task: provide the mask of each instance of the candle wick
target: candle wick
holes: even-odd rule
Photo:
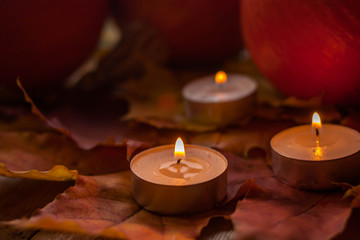
[[[315,128],[316,137],[318,138],[319,136],[319,129],[317,128]]]
[[[177,162],[177,164],[179,164],[184,160],[182,159],[178,159]]]
[[[319,128],[315,128],[316,140],[316,144],[318,148],[320,144],[319,139],[319,134],[320,136],[319,132]]]

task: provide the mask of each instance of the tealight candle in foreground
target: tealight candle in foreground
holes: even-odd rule
[[[360,181],[360,133],[353,129],[344,126],[331,124],[321,124],[320,116],[314,112],[312,125],[303,125],[287,129],[277,134],[271,139],[272,157],[272,162],[274,174],[281,180],[289,185],[300,189],[315,190],[329,189],[337,187],[334,183],[344,182],[355,183]]]
[[[217,206],[226,196],[227,180],[227,168],[228,164],[226,158],[219,152],[206,147],[195,145],[184,145],[179,137],[175,145],[166,145],[152,148],[144,151],[135,156],[131,161],[130,166],[132,174],[132,189],[134,197],[137,203],[150,211],[168,215],[191,214],[208,210]]]
[[[235,122],[248,116],[251,112],[253,106],[256,100],[257,83],[247,76],[236,74],[232,74],[226,75],[224,71],[219,71],[214,77],[213,75],[201,78],[188,84],[184,87],[182,92],[185,104],[185,110],[188,117],[189,118],[197,122],[205,124],[212,124],[223,125]]]

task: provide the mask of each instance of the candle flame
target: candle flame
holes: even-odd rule
[[[320,129],[322,126],[320,117],[318,113],[316,111],[313,115],[312,120],[312,127],[315,129]]]
[[[227,74],[223,71],[218,71],[215,76],[215,82],[218,84],[223,84],[227,82]]]
[[[185,156],[185,151],[184,144],[181,138],[179,137],[178,137],[175,144],[174,155],[175,158],[184,158]]]
[[[312,153],[312,159],[315,160],[322,160],[324,157],[324,152],[325,148],[320,146],[320,133],[322,126],[321,120],[319,114],[316,112],[315,111],[312,117],[312,128],[315,132],[316,138],[316,147],[315,147],[311,149]]]

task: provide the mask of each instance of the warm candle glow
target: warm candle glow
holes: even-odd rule
[[[316,131],[316,134],[318,137],[319,133],[319,132],[322,126],[320,117],[318,113],[316,111],[313,115],[312,120],[312,126],[315,131]]]
[[[311,149],[312,153],[311,155],[313,160],[323,160],[324,158],[324,149],[326,148],[322,147],[321,147],[317,145],[317,146]]]
[[[175,158],[184,158],[185,156],[185,151],[184,144],[181,138],[179,137],[178,137],[175,144],[174,155]]]
[[[218,71],[215,76],[215,82],[218,84],[223,84],[227,82],[227,76],[225,72],[223,71]]]

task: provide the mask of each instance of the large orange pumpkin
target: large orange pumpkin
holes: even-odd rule
[[[241,0],[241,18],[244,40],[254,61],[263,74],[268,77],[275,86],[282,92],[288,95],[306,99],[323,94],[323,100],[327,103],[359,103],[360,97],[360,5],[358,0],[285,0]]]
[[[90,1],[84,0],[33,0],[29,1],[25,0],[2,0],[0,5],[0,82],[2,86],[6,85],[15,88],[17,76],[20,76],[22,83],[28,89],[36,89],[49,87],[59,85],[60,81],[66,77],[76,69],[89,55],[93,50],[97,43],[104,19],[107,13],[107,1],[99,0],[94,0]]]

